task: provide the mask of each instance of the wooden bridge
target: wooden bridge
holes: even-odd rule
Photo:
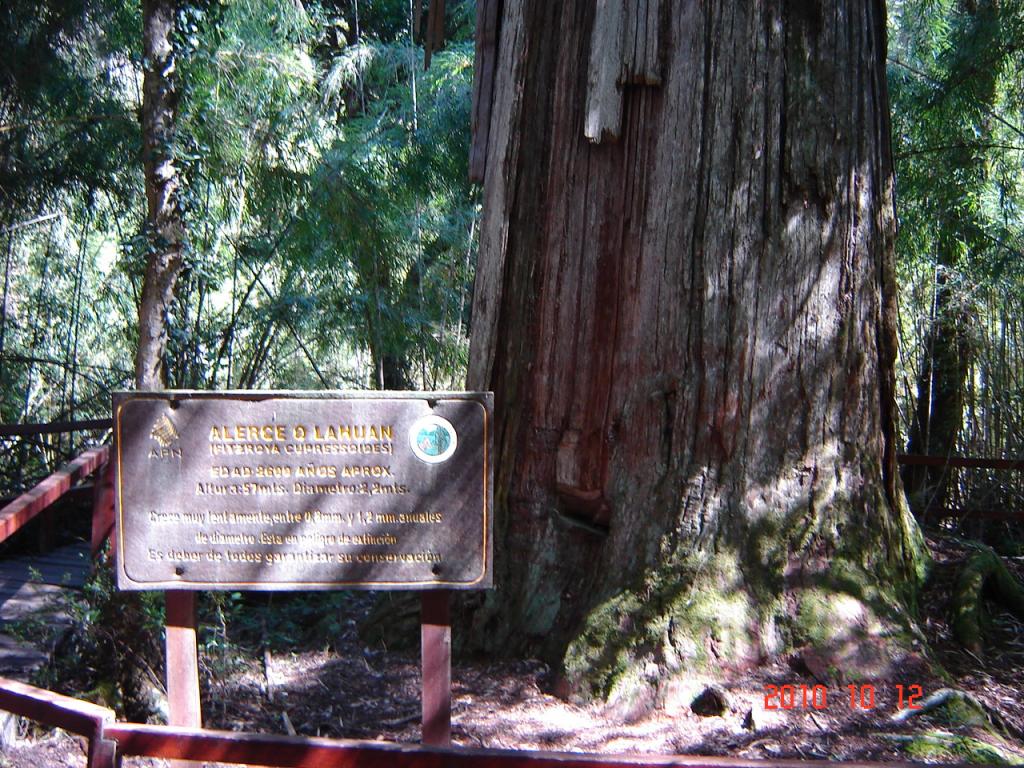
[[[40,518],[40,547],[43,551],[36,555],[24,555],[0,560],[0,675],[24,679],[47,660],[47,649],[40,649],[13,636],[10,632],[12,625],[29,622],[43,623],[56,630],[68,620],[60,606],[60,594],[67,589],[79,589],[84,585],[90,565],[90,544],[75,543],[52,549],[48,547],[53,530],[52,506],[85,478],[96,473],[107,461],[108,448],[102,447],[87,452],[67,466],[13,501],[0,510],[0,542],[7,540],[36,518]]]
[[[23,680],[47,660],[47,652],[19,639],[9,633],[11,626],[29,622],[41,622],[59,631],[69,620],[61,608],[61,596],[65,589],[80,589],[84,584],[89,570],[90,554],[88,544],[71,544],[34,557],[27,555],[0,561],[0,675]]]

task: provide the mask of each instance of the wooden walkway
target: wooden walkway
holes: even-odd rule
[[[26,681],[33,671],[47,660],[49,649],[36,647],[20,640],[10,634],[11,624],[28,620],[42,622],[58,630],[69,622],[61,607],[59,598],[64,591],[70,589],[82,589],[90,566],[88,542],[54,549],[45,555],[22,556],[0,561],[0,676]]]

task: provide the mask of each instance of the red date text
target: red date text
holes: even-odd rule
[[[764,706],[766,710],[825,709],[829,706],[828,689],[823,685],[782,685],[766,684],[764,691]],[[856,685],[846,685],[846,701],[851,709],[869,710],[874,708],[878,699],[876,695],[876,686],[872,684]],[[906,686],[898,684],[895,687],[897,709],[920,709],[919,699],[923,698],[923,688],[918,684]]]

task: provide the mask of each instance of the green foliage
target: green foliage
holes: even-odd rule
[[[57,640],[48,664],[37,671],[34,682],[49,689],[83,696],[87,699],[132,715],[132,693],[124,686],[129,668],[144,675],[154,676],[153,670],[162,667],[162,641],[164,621],[164,603],[162,593],[118,592],[114,583],[112,566],[108,554],[96,562],[81,592],[65,590],[60,594],[59,609],[71,622]],[[160,685],[159,680],[152,680],[152,686]]]
[[[127,45],[132,17],[131,4],[120,0],[99,4],[81,0],[47,0],[39,3],[11,2],[0,5],[0,44],[3,48],[5,64],[0,69],[0,203],[10,213],[31,214],[56,194],[73,189],[79,192],[101,189],[113,195],[126,190],[127,161],[135,154],[138,140],[134,117],[124,97],[133,88],[131,61],[140,44]]]
[[[460,387],[468,351],[469,288],[474,267],[478,192],[467,182],[473,3],[448,3],[448,44],[425,73],[422,50],[410,40],[410,5],[402,0],[281,3],[274,0],[204,0],[180,4],[174,44],[179,95],[174,159],[182,177],[181,197],[186,223],[186,265],[169,318],[168,386],[198,388]],[[0,71],[0,259],[6,264],[0,350],[0,422],[39,421],[107,416],[110,391],[130,386],[137,335],[137,303],[148,246],[140,228],[144,213],[138,117],[141,98],[141,12],[137,3],[124,0],[15,0],[0,7],[0,43],[15,53]],[[8,488],[23,486],[79,449],[81,442],[59,437],[10,445],[0,465]]]
[[[232,3],[212,20],[199,14],[183,73],[181,164],[188,182],[185,200],[192,238],[190,268],[180,292],[170,355],[179,386],[380,386],[384,367],[395,375],[387,384],[406,387],[456,383],[465,363],[464,321],[473,246],[474,192],[465,181],[468,130],[468,97],[471,80],[468,47],[441,55],[429,74],[418,71],[419,53],[387,23],[380,31],[326,6],[286,7],[264,0]],[[379,13],[404,4],[373,4]]]
[[[245,594],[240,592],[205,592],[200,605],[201,644],[208,658],[230,659],[236,654],[244,652],[250,656],[264,648],[276,653],[311,647],[330,648],[341,633],[341,624],[353,599],[351,593],[343,592],[318,593]]]
[[[1015,243],[1020,235],[1021,180],[1017,171],[1024,156],[1024,134],[1021,130],[1019,82],[1024,70],[1024,9],[1019,2],[999,3],[984,0],[971,5],[933,0],[904,0],[892,10],[897,27],[891,59],[890,80],[894,106],[893,119],[900,196],[901,254],[905,260],[924,259],[963,274],[967,280],[996,280],[1018,269]]]
[[[0,6],[0,44],[5,52],[0,74],[0,253],[4,263],[3,312],[0,316],[0,422],[9,422],[94,417],[109,410],[106,391],[123,385],[123,369],[130,358],[109,335],[135,313],[130,294],[112,293],[104,275],[110,271],[111,231],[125,216],[134,220],[133,202],[141,198],[141,170],[135,162],[139,144],[137,124],[131,100],[137,89],[135,65],[141,45],[134,27],[137,15],[134,3],[114,1],[101,4],[78,0],[50,0],[42,3],[12,2]],[[9,489],[18,489],[66,458],[81,445],[67,437],[53,436],[5,446],[0,466]]]
[[[932,412],[934,421],[954,417],[955,445],[932,444],[931,452],[953,451],[976,455],[1021,455],[1020,427],[1024,424],[1017,363],[1021,358],[1019,311],[1024,294],[1024,261],[1019,257],[1024,239],[1024,178],[1019,171],[1024,163],[1024,2],[1010,1],[901,0],[890,4],[889,70],[899,223],[897,247],[901,305],[902,342],[900,408],[904,433],[911,435],[919,398],[958,387],[963,414]],[[1020,503],[1022,488],[1013,479],[961,474],[953,478],[948,506],[990,508]],[[928,369],[934,365],[939,371],[928,386]]]

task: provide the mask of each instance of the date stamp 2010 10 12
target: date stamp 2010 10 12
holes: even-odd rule
[[[829,708],[829,697],[828,688],[823,685],[783,685],[765,684],[764,689],[764,706],[766,710],[813,709],[822,710]],[[869,710],[875,708],[878,698],[875,684],[854,685],[846,685],[846,695],[841,697],[851,709]],[[918,702],[923,696],[922,686],[916,684],[910,685],[897,684],[893,686],[896,696],[896,709],[921,709]]]

